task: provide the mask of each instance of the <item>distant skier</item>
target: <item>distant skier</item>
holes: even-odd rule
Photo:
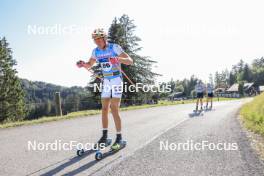
[[[204,95],[205,87],[201,80],[200,80],[195,87],[195,91],[197,95],[196,110],[197,111],[198,111],[199,101],[200,103],[200,110],[203,110],[203,99]]]
[[[206,89],[207,94],[206,105],[206,110],[208,107],[209,100],[211,104],[210,106],[210,109],[212,109],[213,103],[213,95],[214,97],[213,90],[213,86],[209,83],[208,82]]]

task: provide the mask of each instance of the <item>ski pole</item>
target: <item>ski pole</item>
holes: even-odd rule
[[[121,73],[125,76],[130,83],[135,86],[135,85],[131,80],[121,68],[120,69]]]
[[[114,60],[111,60],[112,58],[110,58],[110,61],[113,65],[116,65],[119,70],[127,79],[131,84],[135,86],[135,85],[132,80],[128,77],[126,73],[122,70],[121,65],[119,65],[120,61],[119,63],[118,59],[114,58],[112,59]]]
[[[86,67],[84,67],[86,70],[95,75],[95,77],[101,80],[102,82],[102,78],[96,74],[90,69]]]
[[[86,63],[83,61],[78,61],[76,64],[79,68],[84,67],[86,70],[94,75],[95,75],[95,77],[100,79],[102,82],[102,78],[96,74],[90,69],[92,68],[88,68],[84,66],[82,66]]]

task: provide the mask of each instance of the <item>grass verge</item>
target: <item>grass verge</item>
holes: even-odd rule
[[[262,94],[254,98],[254,100],[244,105],[241,109],[240,113],[243,123],[245,126],[247,128],[252,131],[261,135],[264,137],[264,93],[262,93]]]
[[[3,124],[0,124],[0,128],[7,128],[19,126],[28,125],[38,124],[48,122],[62,120],[75,118],[80,117],[84,117],[99,114],[101,113],[101,110],[87,110],[83,111],[73,112],[66,115],[60,116],[43,117],[35,120],[30,120],[11,122],[7,122]],[[176,105],[181,104],[193,103],[196,101],[194,100],[185,100],[183,101],[159,101],[159,103],[157,104],[148,104],[140,105],[125,107],[121,107],[121,111],[133,110],[138,109],[143,109],[162,106]],[[219,98],[219,101],[236,100],[238,100],[235,98]],[[217,101],[217,98],[214,98],[214,101]]]

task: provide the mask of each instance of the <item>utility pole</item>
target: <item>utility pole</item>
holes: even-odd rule
[[[61,100],[60,93],[60,92],[56,92],[55,95],[55,99],[56,113],[57,116],[62,116]]]

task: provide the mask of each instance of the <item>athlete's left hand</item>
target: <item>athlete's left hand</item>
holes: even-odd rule
[[[118,57],[113,57],[115,58],[109,58],[111,64],[116,65],[114,64],[119,64],[119,60]]]

